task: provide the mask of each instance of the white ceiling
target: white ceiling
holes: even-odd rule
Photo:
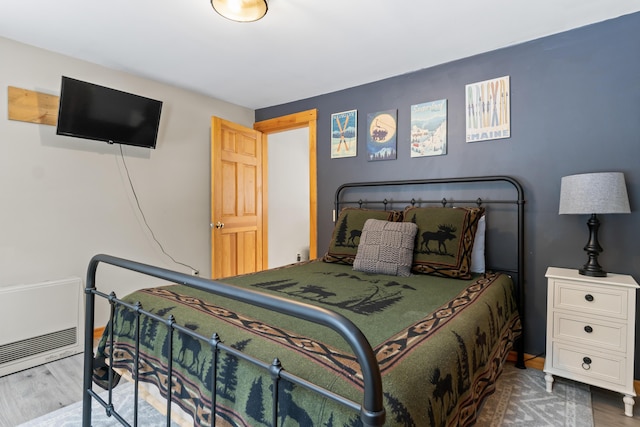
[[[208,0],[0,0],[0,36],[57,52],[115,69],[185,88],[253,109],[276,105],[383,79],[627,14],[640,11],[640,1],[632,0],[270,0],[267,17],[255,23],[236,23],[226,20],[213,11]],[[0,62],[20,58],[0,58]]]

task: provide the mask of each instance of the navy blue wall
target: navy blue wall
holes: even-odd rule
[[[256,121],[316,108],[318,112],[318,254],[326,252],[333,224],[331,217],[334,190],[342,183],[355,181],[504,174],[516,177],[524,186],[526,200],[526,271],[527,293],[526,321],[528,334],[524,349],[531,354],[544,353],[546,314],[546,267],[551,266],[575,268],[585,263],[587,257],[582,249],[587,240],[586,216],[558,215],[559,185],[562,176],[581,172],[620,171],[625,173],[632,211],[630,215],[601,215],[600,243],[605,250],[599,259],[605,270],[632,275],[640,281],[640,77],[640,12],[612,20],[431,68],[328,94],[256,111]],[[464,89],[466,84],[510,75],[512,126],[510,139],[465,143],[465,120]],[[433,157],[409,158],[410,105],[446,98],[448,102],[448,155]],[[388,109],[398,109],[398,160],[368,162],[365,154],[366,114]],[[352,109],[358,109],[358,156],[351,158],[330,160],[330,114]],[[640,378],[640,351],[636,345],[636,378]]]

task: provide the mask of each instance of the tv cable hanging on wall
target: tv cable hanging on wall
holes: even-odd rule
[[[133,195],[138,209],[142,217],[144,223],[146,227],[149,231],[153,239],[159,247],[163,253],[169,258],[176,264],[181,265],[190,269],[196,275],[198,274],[199,270],[193,267],[188,264],[178,261],[171,255],[166,251],[160,241],[156,237],[154,232],[150,226],[143,211],[138,197],[135,189],[124,157],[122,145],[119,143],[121,157],[123,164],[128,180]]]

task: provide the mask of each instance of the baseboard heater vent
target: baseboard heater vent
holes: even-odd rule
[[[83,336],[82,279],[72,278],[29,285],[23,285],[0,288],[0,313],[3,313],[3,326],[0,330],[0,376],[6,375],[75,354],[82,352],[83,348],[82,342]]]
[[[66,346],[75,344],[77,340],[77,329],[76,327],[44,335],[23,340],[0,347],[0,364],[11,362],[54,350]]]

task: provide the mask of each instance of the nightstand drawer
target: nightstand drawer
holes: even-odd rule
[[[627,361],[624,355],[610,355],[597,352],[590,349],[582,349],[579,347],[562,343],[553,343],[553,369],[564,371],[568,373],[567,377],[580,381],[602,386],[601,382],[609,383],[619,385],[625,385],[625,373],[627,372],[626,365]]]
[[[624,289],[608,286],[601,286],[568,281],[556,280],[555,287],[554,307],[558,309],[577,311],[584,314],[589,314],[600,315],[620,319],[627,319],[627,301],[629,297],[629,293]]]
[[[571,340],[583,346],[596,346],[608,350],[622,352],[626,352],[627,328],[626,323],[610,322],[601,319],[555,312],[554,315],[554,339],[561,340]]]

